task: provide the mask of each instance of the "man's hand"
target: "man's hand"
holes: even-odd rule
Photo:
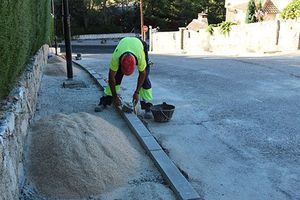
[[[139,95],[136,91],[133,95],[133,100],[132,101],[135,106],[138,102],[139,100]]]
[[[116,95],[117,96],[113,96],[113,103],[116,107],[121,106],[121,102],[120,98]]]

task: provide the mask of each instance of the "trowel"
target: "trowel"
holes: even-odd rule
[[[136,102],[129,103],[127,102],[123,102],[122,107],[122,111],[128,113],[132,113],[132,112],[137,115],[138,113],[138,103]]]

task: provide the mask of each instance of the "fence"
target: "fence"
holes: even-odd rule
[[[250,52],[262,52],[285,51],[294,51],[300,49],[300,22],[294,21],[269,21],[250,24],[245,24],[232,26],[232,29],[228,35],[221,34],[219,28],[214,28],[214,32],[212,36],[204,29],[202,29],[198,32],[186,30],[186,28],[180,28],[179,31],[173,32],[156,32],[152,33],[151,49],[155,52],[162,53],[180,53],[184,52],[191,53],[202,53],[206,51],[213,52],[229,53]]]
[[[83,35],[73,36],[73,39],[88,40],[105,39],[118,39],[126,37],[133,37],[138,36],[134,33],[116,33],[112,34],[95,34]]]

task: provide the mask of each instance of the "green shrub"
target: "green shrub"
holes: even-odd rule
[[[262,1],[263,0],[260,0],[257,5],[256,7],[256,11],[258,11],[263,10]]]
[[[0,51],[0,99],[5,97],[9,92],[16,79],[20,74],[31,56],[35,54],[38,49],[44,44],[50,42],[50,0],[0,0],[0,42],[1,46]]]
[[[53,43],[55,39],[55,20],[54,15],[51,14],[50,23],[50,33],[49,31],[50,36],[49,34],[50,39],[49,43],[50,45],[53,44]]]
[[[252,23],[257,22],[257,20],[255,16],[256,9],[256,5],[254,0],[250,0],[248,4],[248,6],[246,16],[246,23]]]
[[[295,19],[299,17],[300,17],[300,0],[295,0],[293,1],[287,5],[287,6],[283,11],[281,14],[281,17],[284,19]]]
[[[207,32],[211,35],[215,34],[214,33],[214,27],[218,26],[214,24],[209,24],[211,25],[207,26],[206,31]]]
[[[235,25],[237,24],[234,22],[229,21],[225,21],[219,24],[221,34],[225,35],[229,35],[230,32],[232,28],[232,27],[230,26]]]

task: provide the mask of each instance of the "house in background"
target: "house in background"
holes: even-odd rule
[[[193,19],[192,22],[190,22],[186,28],[189,30],[198,31],[201,29],[207,28],[208,24],[207,14],[203,12],[202,13],[198,13],[198,17],[197,19]]]
[[[249,0],[225,0],[226,14],[226,21],[231,21],[239,23],[245,23],[246,16]],[[263,7],[263,12],[265,13],[264,20],[274,20],[279,18],[280,14],[287,5],[287,4],[291,2],[293,0],[261,0]],[[260,0],[256,0],[256,1],[257,6]]]

